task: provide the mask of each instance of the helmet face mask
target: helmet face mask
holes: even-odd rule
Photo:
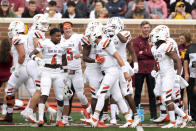
[[[103,27],[101,26],[96,26],[96,28],[95,26],[91,32],[90,37],[90,39],[89,37],[90,42],[94,43],[98,37],[102,36],[103,32]]]

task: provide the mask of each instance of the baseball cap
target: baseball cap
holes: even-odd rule
[[[9,1],[7,0],[2,0],[1,2],[1,6],[9,6]]]
[[[184,2],[180,1],[176,3],[176,7],[181,6],[179,5],[184,5]]]

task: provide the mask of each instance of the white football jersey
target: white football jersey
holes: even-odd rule
[[[158,73],[159,71],[160,75],[162,75],[170,73],[175,73],[174,68],[174,64],[173,59],[172,59],[167,55],[166,54],[166,53],[174,50],[173,45],[172,43],[168,44],[169,43],[164,43],[162,44],[157,48],[156,46],[153,46],[151,49],[151,51],[154,57],[158,68]]]
[[[22,44],[24,45],[25,53],[25,59],[23,65],[26,65],[27,61],[31,58],[29,58],[29,54],[27,52],[27,47],[28,49],[27,42],[28,36],[26,35],[21,34],[14,36],[12,40],[12,45],[11,50],[13,54],[13,64],[15,67],[18,63],[18,53],[15,47],[15,45]]]
[[[117,62],[115,58],[112,55],[117,51],[114,44],[112,40],[108,38],[109,39],[102,39],[98,44],[96,49],[97,55],[98,56],[102,56],[106,59],[105,60],[100,66],[101,66],[101,70],[103,71],[111,67],[116,66],[117,66]]]
[[[88,57],[92,59],[96,59],[96,50],[97,44],[95,43],[91,43],[88,39],[88,37],[87,39],[84,35],[81,40],[81,45],[87,44],[87,45],[91,46],[91,49]],[[100,67],[96,64],[98,63],[91,63],[85,62],[86,67],[87,67],[91,68],[90,67],[94,68],[98,68]]]
[[[128,40],[127,41],[126,43],[122,43],[119,39],[117,35],[115,35],[111,38],[114,43],[116,48],[118,52],[122,58],[124,62],[127,61],[126,44],[127,46]],[[128,39],[129,39],[130,35],[131,36],[129,31],[121,31],[120,33],[125,37]]]
[[[33,43],[34,38],[45,39],[45,32],[39,31],[40,30],[30,29],[27,35],[28,35],[28,52],[31,53],[34,49],[34,41]]]
[[[177,53],[177,54],[179,57],[180,59],[180,54],[178,49],[178,45],[174,39],[172,38],[168,38],[166,41],[167,44],[172,44],[174,49],[176,49]]]
[[[81,69],[81,58],[76,59],[76,58],[73,57],[77,54],[80,54],[79,45],[80,41],[82,37],[82,34],[72,34],[72,36],[68,39],[64,39],[64,37],[61,37],[61,43],[65,45],[67,48],[66,56],[67,60],[67,65],[68,69],[72,70]]]
[[[41,39],[39,40],[38,41],[38,45],[36,49],[40,52],[42,53],[42,59],[44,60],[45,64],[61,64],[62,66],[62,55],[65,55],[67,47],[64,44],[60,43],[56,44],[56,45],[49,39]]]

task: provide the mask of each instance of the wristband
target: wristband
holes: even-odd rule
[[[126,67],[127,66],[122,66],[121,69],[123,73],[126,72],[127,72]]]

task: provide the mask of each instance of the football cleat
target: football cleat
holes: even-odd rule
[[[167,114],[161,114],[160,117],[154,120],[153,121],[153,122],[158,123],[166,122],[169,121],[169,115]]]
[[[103,114],[100,121],[103,122],[109,121],[110,120],[110,116],[107,114]]]
[[[177,128],[176,122],[174,121],[175,122],[170,122],[170,123],[161,127],[162,128]]]
[[[182,126],[181,124],[180,128],[183,128],[187,126],[188,122],[192,120],[192,117],[188,115],[184,116],[184,117],[182,121]]]
[[[113,117],[110,121],[110,124],[116,125],[117,124],[117,120],[114,118]]]
[[[131,126],[132,128],[136,128],[141,122],[141,119],[139,115],[135,115],[137,116],[134,116],[134,118],[133,122]]]
[[[38,123],[38,127],[43,127],[44,123],[44,121],[38,121],[37,125]]]
[[[7,114],[0,117],[0,121],[4,121],[11,122],[13,121],[13,114],[11,113],[7,113]]]
[[[56,126],[59,127],[64,127],[64,125],[62,121],[60,119],[58,122],[57,120]]]
[[[121,128],[127,128],[131,127],[131,126],[133,122],[132,120],[128,120],[124,125],[118,127]]]

